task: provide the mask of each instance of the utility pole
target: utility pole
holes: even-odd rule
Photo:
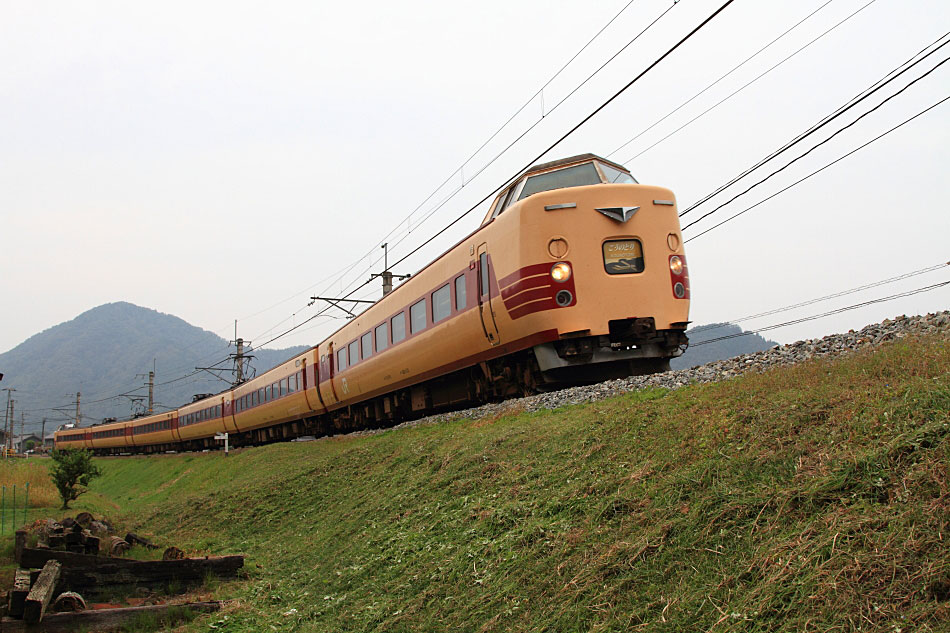
[[[155,372],[151,370],[148,375],[148,408],[147,412],[149,416],[153,413],[154,397],[154,382]]]
[[[45,430],[46,418],[42,418],[41,435],[41,448],[45,453]]]
[[[7,427],[8,425],[11,407],[11,392],[15,390],[11,388],[6,388],[3,390],[7,391],[8,398],[5,410],[4,427],[4,447],[6,444]]]
[[[21,411],[21,438],[20,451],[17,452],[24,452],[24,444],[23,444],[25,421],[25,414]]]
[[[388,243],[384,243],[381,247],[384,251],[384,271],[381,273],[375,273],[371,275],[371,280],[377,277],[381,277],[383,282],[383,295],[384,297],[393,291],[393,278],[401,280],[410,278],[411,275],[394,275],[388,268]]]
[[[239,385],[244,382],[243,373],[244,346],[244,342],[243,338],[236,338],[236,353],[235,357],[236,381]]]
[[[228,355],[228,359],[233,361],[233,368],[229,370],[225,368],[214,367],[197,367],[194,369],[206,371],[224,382],[229,382],[214,372],[225,372],[230,371],[235,379],[230,383],[233,388],[243,383],[250,372],[245,369],[245,363],[256,356],[245,352],[245,344],[250,348],[251,342],[237,336],[237,320],[235,320],[235,338],[228,342],[236,344],[236,353]],[[214,365],[218,365],[226,361],[222,360]],[[247,369],[253,369],[249,365]]]
[[[81,423],[80,402],[81,396],[81,392],[77,392],[76,397],[76,411],[75,416],[76,422],[75,422],[77,429]]]
[[[12,450],[13,443],[12,442],[12,436],[14,431],[15,417],[15,400],[11,400],[10,404],[9,427],[7,432],[7,436],[5,444],[8,449]]]

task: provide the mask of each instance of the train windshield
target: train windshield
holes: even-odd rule
[[[527,179],[518,199],[523,199],[533,194],[556,189],[598,184],[602,182],[599,174],[593,162],[590,162],[532,176]]]
[[[615,168],[602,162],[598,162],[599,167],[604,176],[607,183],[638,184],[636,180],[628,173]]]
[[[526,181],[518,198],[520,200],[536,193],[558,189],[604,183],[638,184],[636,180],[628,173],[596,160],[596,168],[594,162],[589,162],[531,176]]]

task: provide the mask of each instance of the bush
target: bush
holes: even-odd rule
[[[50,454],[54,462],[50,472],[51,477],[63,501],[62,509],[68,509],[68,503],[87,491],[87,487],[90,480],[101,475],[100,471],[92,462],[92,453],[85,449],[53,449]]]

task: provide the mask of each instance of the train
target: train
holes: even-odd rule
[[[214,449],[221,446],[214,436],[227,432],[231,446],[246,446],[307,436],[320,436],[384,426],[446,410],[576,384],[668,370],[669,360],[685,351],[691,288],[675,198],[670,189],[638,183],[626,168],[592,153],[531,166],[496,195],[479,227],[317,345],[246,382],[164,413],[55,432],[56,448],[86,448],[103,455]]]

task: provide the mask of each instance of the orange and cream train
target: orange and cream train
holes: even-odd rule
[[[56,432],[57,448],[86,447],[100,454],[212,449],[215,433],[226,432],[236,446],[392,424],[440,410],[567,385],[668,369],[670,360],[686,347],[690,288],[675,200],[669,189],[638,184],[624,167],[590,154],[534,166],[499,193],[479,228],[315,347],[234,388],[163,414]]]

